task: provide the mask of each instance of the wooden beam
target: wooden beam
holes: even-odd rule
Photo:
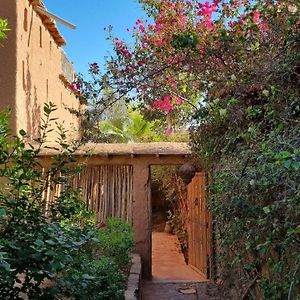
[[[77,162],[86,165],[94,166],[101,165],[133,165],[141,163],[148,165],[181,165],[190,160],[183,155],[160,155],[160,158],[153,155],[137,155],[133,157],[129,155],[111,155],[107,154],[103,154],[94,156],[76,156]],[[55,156],[50,156],[40,156],[41,161],[50,164],[54,161],[53,158]]]

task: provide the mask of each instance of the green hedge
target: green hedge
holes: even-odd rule
[[[39,147],[33,147],[26,142],[26,135],[25,131],[20,131],[21,138],[12,137],[8,128],[8,113],[0,113],[0,291],[1,299],[19,299],[25,294],[30,299],[58,299],[69,297],[76,299],[121,299],[126,279],[126,267],[129,263],[128,254],[133,244],[131,227],[117,219],[108,220],[106,228],[99,228],[94,220],[94,214],[86,211],[80,197],[80,191],[71,189],[67,183],[69,177],[74,175],[74,168],[69,164],[74,162],[72,155],[77,148],[76,144],[69,145],[66,140],[66,135],[63,129],[58,128],[60,133],[59,146],[63,149],[57,157],[48,171],[43,173],[37,157],[51,128],[50,115],[57,108],[51,103],[44,106],[44,122],[41,127],[42,135],[36,141]],[[49,188],[53,188],[55,184],[64,184],[64,192],[46,209],[43,193]],[[49,183],[49,173],[52,177]]]

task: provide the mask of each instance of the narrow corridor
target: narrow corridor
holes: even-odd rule
[[[163,232],[152,232],[152,276],[153,274],[152,281],[144,281],[142,285],[142,300],[198,300],[219,299],[208,296],[209,286],[209,282],[205,280],[205,278],[185,263],[183,255],[180,250],[179,242],[177,236]]]
[[[152,276],[152,281],[195,281],[197,282],[206,280],[201,274],[193,270],[190,266],[186,265],[183,254],[181,253],[178,239],[176,235],[171,234],[163,232],[153,232],[152,235]]]

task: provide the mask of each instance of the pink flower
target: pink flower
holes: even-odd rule
[[[161,99],[156,100],[153,104],[153,108],[161,111],[166,113],[166,114],[176,109],[177,105],[183,104],[182,103],[182,99],[181,99],[178,97],[175,98],[177,99],[174,99],[170,96],[168,95]]]
[[[148,28],[151,32],[154,28],[155,27],[151,24],[150,25],[149,23]]]
[[[198,14],[199,16],[204,18],[204,22],[202,21],[199,23],[203,25],[203,27],[209,30],[213,30],[215,27],[212,18],[213,13],[217,11],[218,3],[218,1],[214,1],[211,5],[207,0],[204,4],[200,3],[198,5],[199,10]]]
[[[264,20],[262,20],[259,25],[259,27],[261,31],[266,33],[267,32],[270,30],[268,23]]]
[[[172,135],[174,130],[172,129],[174,128],[168,128],[165,133],[166,136],[171,136]]]
[[[255,11],[253,15],[253,22],[258,24],[260,21],[260,13],[257,11]]]
[[[183,101],[182,98],[178,97],[177,97],[176,101],[177,100],[176,102],[178,102],[175,104],[180,105],[184,102]]]
[[[209,20],[212,20],[212,14],[217,11],[217,5],[215,3],[211,4],[207,1],[203,4],[198,4],[199,11],[198,14],[200,16],[202,16]]]
[[[164,44],[164,43],[163,39],[158,39],[156,42],[156,46],[158,47],[162,47]]]
[[[72,83],[70,84],[69,84],[68,88],[74,93],[78,94],[79,95],[81,94],[80,90],[81,88],[81,84],[79,83]]]
[[[100,69],[98,64],[97,63],[94,63],[90,64],[90,71],[93,73],[99,73]]]

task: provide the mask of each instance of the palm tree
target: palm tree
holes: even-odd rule
[[[143,118],[142,114],[137,110],[133,110],[132,108],[128,108],[124,112],[124,104],[120,103],[114,107],[107,114],[107,119],[103,120],[98,123],[98,128],[104,138],[108,142],[124,143],[137,142],[143,142],[155,139],[156,135],[153,129],[153,122],[147,121]]]

